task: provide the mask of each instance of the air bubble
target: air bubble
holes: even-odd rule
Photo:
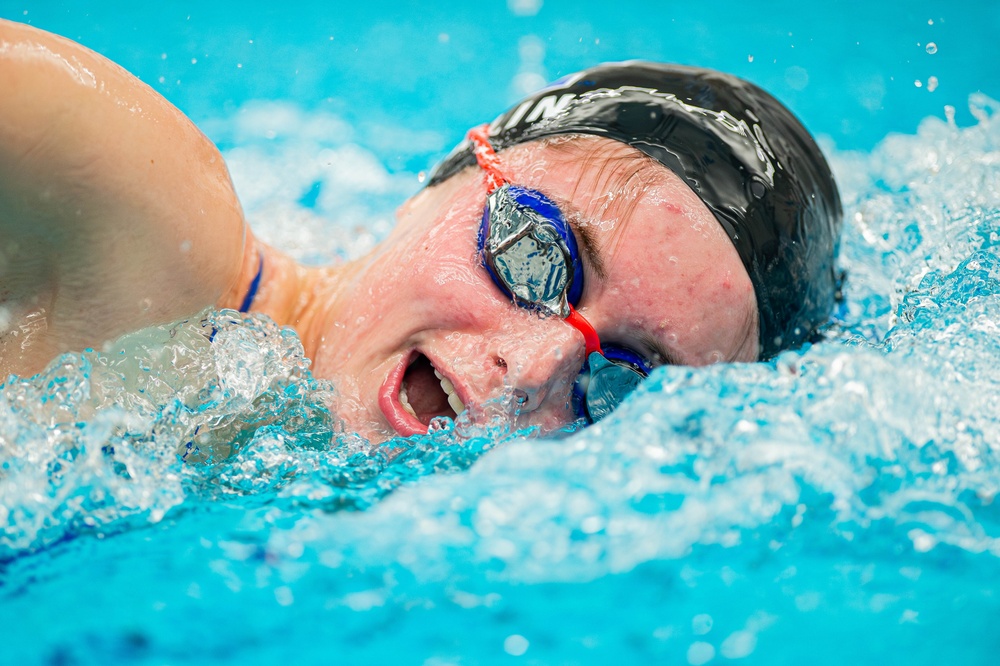
[[[936,54],[938,49],[936,43],[932,42],[928,42],[925,49],[928,54]]]

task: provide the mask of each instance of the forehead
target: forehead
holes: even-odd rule
[[[610,342],[633,343],[637,337],[665,350],[670,361],[696,366],[719,361],[756,360],[758,340],[757,306],[753,286],[733,244],[708,208],[676,174],[630,146],[604,138],[578,137],[551,139],[513,147],[501,153],[504,170],[513,181],[540,190],[558,202],[584,245],[589,245],[597,261],[589,266],[581,310]]]

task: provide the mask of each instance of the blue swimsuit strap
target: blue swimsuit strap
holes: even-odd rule
[[[258,270],[250,285],[247,293],[239,309],[240,313],[246,313],[250,310],[258,290],[264,265],[263,254],[260,254],[259,261]]]

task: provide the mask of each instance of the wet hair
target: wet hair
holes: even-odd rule
[[[834,265],[843,216],[839,196],[830,168],[808,131],[780,102],[754,84],[717,71],[676,65],[632,61],[601,65],[564,78],[516,104],[490,124],[490,140],[497,152],[520,143],[563,134],[588,134],[610,138],[631,145],[680,176],[705,203],[734,244],[754,286],[759,312],[759,358],[766,358],[809,339],[829,315],[839,291]],[[431,186],[476,162],[469,145],[463,141],[431,174]]]

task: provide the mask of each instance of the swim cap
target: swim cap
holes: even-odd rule
[[[840,196],[828,165],[808,131],[780,102],[752,83],[714,70],[639,61],[602,64],[564,78],[518,103],[490,124],[490,140],[496,151],[547,136],[578,133],[608,137],[637,148],[677,174],[696,192],[730,236],[754,285],[760,316],[760,358],[769,358],[782,350],[802,343],[828,318],[838,292],[834,263],[842,217]],[[476,163],[468,141],[459,144],[431,174],[431,186]]]

